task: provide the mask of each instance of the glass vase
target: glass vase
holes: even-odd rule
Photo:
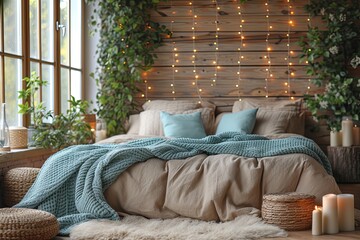
[[[10,134],[8,125],[6,119],[6,104],[4,103],[2,103],[1,113],[0,124],[0,151],[10,151]]]

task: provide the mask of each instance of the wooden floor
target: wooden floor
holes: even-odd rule
[[[336,234],[332,235],[328,235],[312,236],[310,229],[309,231],[302,231],[288,232],[288,237],[286,238],[271,238],[271,240],[275,239],[284,240],[302,240],[306,239],[306,240],[310,239],[317,240],[327,239],[325,240],[336,240],[355,239],[360,239],[360,230],[358,230],[351,232],[343,232]],[[266,239],[270,239],[268,238],[263,238]]]
[[[311,231],[302,231],[288,232],[288,234],[289,234],[287,238],[264,238],[262,239],[275,240],[275,239],[282,240],[306,240],[311,239],[316,240],[320,240],[324,239],[329,240],[339,240],[360,239],[360,228],[359,230],[351,232],[342,232],[334,235],[330,235],[312,236]],[[70,240],[70,238],[64,237],[57,237],[52,240]]]

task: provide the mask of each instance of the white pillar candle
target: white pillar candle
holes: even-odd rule
[[[321,231],[325,234],[334,234],[339,232],[338,216],[337,203],[337,196],[334,194],[328,194],[323,196],[322,201],[323,206],[322,209],[322,224],[323,231]]]
[[[338,195],[337,196],[338,214],[339,224],[339,230],[342,231],[354,231],[355,229],[354,205],[354,195],[352,194],[340,194]]]
[[[96,134],[94,135],[96,135],[95,142],[97,142],[106,138],[106,130],[96,130]]]
[[[332,131],[334,130],[330,131],[330,146],[334,147],[341,146],[342,146],[342,143],[341,132],[337,131]]]
[[[322,211],[316,206],[315,205],[315,210],[313,210],[312,215],[312,235],[317,236],[322,234]]]
[[[342,146],[347,147],[351,147],[352,145],[352,136],[353,122],[351,117],[343,117],[342,124]]]
[[[360,128],[356,125],[355,124],[352,131],[353,139],[353,145],[355,146],[359,146],[360,144]]]

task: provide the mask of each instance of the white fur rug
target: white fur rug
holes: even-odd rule
[[[148,219],[138,216],[128,216],[119,221],[101,220],[93,220],[80,224],[72,229],[70,234],[70,238],[76,240],[89,240],[93,239],[100,240],[152,240],[212,240],[225,239],[230,240],[255,239],[269,237],[286,237],[288,233],[276,226],[264,223],[260,218],[250,215],[242,215],[232,221],[220,223],[200,221],[187,218],[180,218],[160,220],[161,219]]]

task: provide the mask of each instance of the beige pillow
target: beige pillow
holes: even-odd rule
[[[287,133],[295,133],[299,134],[304,135],[304,127],[305,123],[304,119],[304,115],[301,111],[302,103],[302,99],[296,100],[285,100],[263,99],[244,99],[241,101],[236,101],[233,106],[233,112],[237,112],[245,109],[258,108],[256,119],[256,123],[253,132],[255,134],[266,135],[270,134]]]
[[[128,125],[129,123],[129,128],[127,132],[127,134],[133,134],[137,135],[139,134],[140,122],[140,114],[132,114],[134,115],[130,115],[129,118]]]
[[[155,100],[148,102],[144,103],[142,107],[145,111],[147,110],[151,110],[170,111],[175,111],[177,112],[191,110],[199,108],[201,106],[198,102],[189,100],[174,100],[176,101],[168,100]]]
[[[140,120],[139,135],[147,135],[164,136],[163,126],[161,122],[160,115],[161,110],[147,110],[140,113]],[[197,109],[184,111],[164,111],[173,114],[184,114],[188,113],[201,112],[201,116],[204,126],[205,130],[207,134],[212,134],[213,127],[215,118],[213,109],[209,108],[201,108]]]

